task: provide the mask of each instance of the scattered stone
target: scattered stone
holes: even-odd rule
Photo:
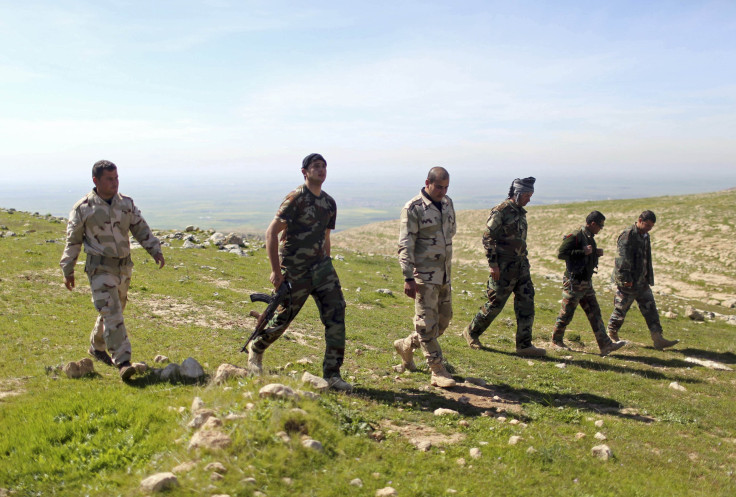
[[[203,400],[199,397],[195,397],[192,402],[191,411],[195,413],[200,410],[204,408],[204,404]]]
[[[252,477],[248,477],[243,479],[240,481],[241,484],[254,485],[256,484],[256,479]]]
[[[376,292],[378,293],[387,295],[392,296],[393,294],[393,292],[389,289],[377,289]]]
[[[532,446],[531,446],[527,448],[526,453],[531,455],[537,452],[535,448]]]
[[[437,416],[445,416],[447,415],[452,416],[456,416],[460,413],[456,411],[451,409],[443,408],[439,408],[434,411],[434,415]]]
[[[418,449],[416,450],[418,450],[422,452],[427,452],[431,449],[432,445],[431,441],[427,440],[413,440],[415,439],[409,441]]]
[[[470,400],[470,398],[464,395],[462,395],[456,400],[461,404],[465,405],[469,404]]]
[[[669,384],[669,388],[679,391],[687,391],[687,389],[683,386],[681,385],[677,382],[672,382]]]
[[[736,299],[730,299],[722,301],[721,305],[724,307],[729,308],[736,308]]]
[[[391,368],[396,372],[399,373],[404,373],[406,370],[403,364],[397,364],[399,365],[395,365]]]
[[[225,245],[232,245],[243,246],[244,242],[242,237],[234,233],[230,233],[224,238],[223,243]]]
[[[566,368],[567,364],[565,363],[557,363],[556,365],[555,363],[555,367],[562,369]]]
[[[484,379],[480,378],[470,377],[466,377],[465,380],[466,383],[470,383],[481,387],[486,387],[487,383]]]
[[[133,365],[132,366],[135,370],[137,374],[144,374],[147,370],[148,372],[148,366],[146,363],[142,362],[135,362],[131,364]]]
[[[205,248],[203,244],[197,244],[190,240],[185,240],[181,247],[183,249],[203,249]]]
[[[195,462],[187,461],[189,462],[184,462],[178,465],[172,469],[172,473],[176,474],[185,473],[189,472],[196,468],[196,464]]]
[[[687,362],[697,364],[706,367],[710,369],[719,370],[732,371],[732,368],[724,364],[715,361],[686,357],[685,360]]]
[[[474,459],[478,459],[480,458],[482,454],[479,448],[475,448],[475,447],[469,450],[470,457],[471,457]]]
[[[78,361],[73,361],[66,364],[63,368],[63,372],[71,379],[76,379],[81,378],[86,375],[94,372],[94,366],[92,360],[89,358],[85,358]]]
[[[175,382],[179,379],[180,367],[177,363],[171,363],[162,370],[161,371],[159,376],[162,381]]]
[[[469,427],[470,425],[470,424],[467,420],[463,419],[458,422],[458,425],[464,427]]]
[[[205,471],[213,471],[217,472],[221,474],[225,474],[227,471],[227,469],[222,463],[218,462],[214,462],[207,464],[205,467]]]
[[[327,381],[323,378],[317,376],[305,371],[302,376],[301,381],[302,383],[310,385],[316,390],[323,392],[328,390],[329,386]]]
[[[511,436],[509,439],[508,444],[511,445],[516,445],[522,438],[523,437],[517,436]]]
[[[202,408],[195,412],[194,417],[187,426],[190,428],[197,429],[204,425],[205,422],[210,418],[216,416],[216,414],[213,410]]]
[[[361,479],[360,478],[356,478],[352,480],[351,479],[350,484],[352,486],[356,486],[354,487],[362,488],[363,487],[363,483]]]
[[[374,440],[379,442],[384,440],[385,439],[385,435],[383,431],[381,430],[375,430],[377,431],[373,431],[370,435],[370,438]]]
[[[215,377],[213,381],[216,384],[222,384],[231,378],[244,378],[248,376],[248,369],[240,367],[225,363],[219,366],[216,372]]]
[[[504,416],[499,416],[496,418],[499,422],[503,423],[508,419]]]
[[[456,494],[457,492],[458,491],[452,488],[448,488],[446,491],[446,493],[451,494]]]
[[[308,364],[313,364],[313,361],[309,358],[307,356],[296,361],[298,365],[299,364],[305,365]]]
[[[218,481],[224,479],[224,476],[221,474],[217,472],[212,472],[210,476],[210,480],[214,481]]]
[[[675,319],[679,316],[677,314],[671,311],[668,311],[664,313],[664,317],[668,319]]]
[[[461,467],[464,467],[466,464],[466,459],[461,457],[456,460],[456,464]]]
[[[511,425],[516,425],[520,424],[520,421],[517,419],[514,418],[509,421],[510,426]]]
[[[202,426],[203,431],[204,430],[210,430],[221,427],[223,424],[222,420],[221,420],[215,416],[213,416],[208,418]]]
[[[600,428],[601,427],[604,425],[604,421],[602,419],[600,420],[596,420],[594,424],[595,426]]]
[[[595,439],[602,441],[607,439],[607,437],[603,434],[600,432],[596,432],[596,433],[594,436]]]
[[[287,477],[283,477],[282,480],[283,483],[289,486],[293,485],[293,481],[291,478]]]
[[[321,397],[317,393],[309,391],[296,390],[296,394],[300,397],[302,397],[311,400],[317,400]]]
[[[164,472],[162,473],[158,473],[150,476],[141,481],[141,487],[144,491],[153,492],[159,492],[179,486],[177,476],[170,472]]]
[[[386,487],[376,491],[375,496],[378,497],[391,497],[396,496],[399,494],[398,493],[394,488],[390,487]]]
[[[183,361],[180,367],[180,376],[186,381],[199,381],[205,377],[205,373],[202,367],[197,360],[191,357],[189,357]]]
[[[281,439],[283,443],[288,443],[292,440],[291,439],[288,433],[284,431],[280,431],[275,434],[275,435]]]
[[[318,451],[323,451],[323,447],[321,443],[321,442],[311,439],[307,439],[302,441],[302,445],[307,448],[312,449]]]
[[[269,384],[263,387],[259,390],[259,396],[262,397],[282,398],[289,399],[298,399],[298,394],[291,388],[285,385],[277,383],[272,383],[274,384]]]
[[[691,306],[687,306],[685,309],[685,315],[690,319],[694,321],[703,321],[706,319],[705,318],[702,312],[698,310]]]
[[[229,436],[218,430],[202,430],[195,433],[192,438],[189,445],[189,450],[196,448],[217,449],[227,448],[232,442]]]
[[[602,460],[606,461],[613,457],[613,454],[610,448],[607,445],[603,444],[602,445],[594,446],[591,450],[592,455]]]

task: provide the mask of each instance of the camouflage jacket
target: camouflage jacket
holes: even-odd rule
[[[65,277],[73,275],[76,262],[83,246],[87,254],[121,259],[130,256],[129,232],[153,256],[161,252],[159,240],[153,235],[149,227],[131,198],[120,194],[114,196],[110,205],[96,194],[94,188],[90,193],[76,203],[70,213],[67,228],[66,245],[60,264]]]
[[[281,236],[279,251],[282,266],[286,268],[299,269],[308,267],[329,257],[325,245],[325,236],[326,230],[335,228],[337,207],[333,198],[323,191],[318,198],[308,188],[306,184],[302,184],[286,196],[276,214],[276,218],[288,224]]]
[[[591,279],[598,265],[597,245],[595,241],[594,236],[586,227],[581,227],[578,231],[569,234],[564,237],[558,251],[558,258],[566,261],[566,270],[565,274],[568,278],[583,281],[587,281]],[[586,255],[583,248],[588,245],[592,245],[592,250],[591,254]]]
[[[650,238],[648,234],[641,235],[635,224],[623,231],[618,238],[617,245],[617,254],[611,280],[618,286],[631,282],[635,288],[645,284],[654,285]]]
[[[426,284],[443,284],[450,283],[451,275],[452,239],[456,232],[456,218],[452,200],[446,196],[441,200],[442,212],[424,194],[420,193],[405,204],[401,212],[400,221],[400,233],[398,245],[399,261],[405,279],[415,279]]]
[[[526,210],[511,200],[507,199],[492,209],[489,216],[486,229],[483,236],[483,244],[490,267],[497,267],[500,259],[507,259],[524,257],[528,255],[526,240],[528,227],[526,217]]]

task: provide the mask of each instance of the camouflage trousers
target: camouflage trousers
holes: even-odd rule
[[[563,291],[562,308],[556,320],[552,339],[556,341],[563,339],[566,328],[572,320],[576,309],[579,303],[585,314],[593,330],[597,343],[601,347],[612,342],[607,335],[605,326],[602,319],[601,312],[591,280],[580,281],[582,280],[569,279],[566,275],[563,281]]]
[[[257,353],[262,353],[283,334],[311,295],[316,303],[325,331],[326,347],[322,366],[324,379],[339,375],[344,358],[345,340],[345,303],[338,276],[329,257],[311,267],[299,270],[282,269],[284,276],[291,284],[291,295],[277,311],[269,322],[264,334],[253,341],[252,349]]]
[[[623,323],[627,313],[634,301],[636,301],[650,331],[650,333],[662,333],[662,329],[658,312],[651,288],[647,283],[641,286],[629,288],[618,286],[614,300],[614,309],[608,323],[608,332],[618,333]]]
[[[131,360],[131,347],[124,322],[123,314],[127,301],[127,297],[132,275],[132,266],[124,266],[113,268],[98,265],[87,272],[92,294],[92,301],[99,314],[89,339],[94,349],[102,351],[106,349],[110,352],[114,364],[118,365]]]
[[[470,337],[477,338],[484,332],[503,309],[510,295],[514,292],[514,309],[517,321],[516,344],[517,348],[524,348],[532,345],[532,328],[535,314],[534,305],[534,297],[535,293],[530,274],[530,266],[526,257],[515,259],[503,259],[499,261],[500,277],[496,282],[490,275],[487,284],[487,292],[488,300],[480,309],[473,319],[469,327]]]
[[[438,339],[446,330],[453,315],[451,297],[451,285],[424,284],[417,281],[417,292],[415,302],[415,315],[413,319],[415,330],[409,337],[411,341],[412,349],[421,348],[428,365],[442,363],[442,352]]]

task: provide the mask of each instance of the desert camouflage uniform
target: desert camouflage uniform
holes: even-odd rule
[[[532,345],[532,329],[534,318],[534,287],[531,279],[526,240],[527,230],[526,210],[509,199],[508,199],[491,210],[483,238],[483,243],[490,267],[499,267],[501,277],[496,282],[490,275],[487,284],[487,292],[488,300],[480,309],[469,326],[469,333],[472,338],[478,338],[488,327],[502,310],[509,296],[514,292],[514,307],[517,323],[516,348],[525,348]]]
[[[632,303],[636,301],[651,333],[663,333],[655,301],[650,287],[654,282],[650,238],[648,233],[640,235],[635,223],[631,228],[624,230],[618,238],[617,247],[618,252],[611,280],[617,285],[617,289],[614,301],[614,309],[608,324],[608,333],[617,334]],[[632,286],[628,288],[623,285],[630,282]]]
[[[91,342],[96,351],[108,349],[116,366],[130,360],[131,348],[124,322],[123,315],[132,273],[133,263],[130,256],[129,232],[154,257],[161,252],[159,240],[155,237],[131,198],[117,193],[109,204],[97,195],[95,189],[76,203],[69,215],[66,246],[60,264],[65,278],[74,274],[76,262],[83,246],[87,255],[85,268],[90,284],[93,302],[99,314],[90,337]]]
[[[283,334],[304,305],[308,297],[312,295],[319,311],[321,320],[325,327],[326,348],[323,363],[323,378],[339,377],[344,358],[345,340],[345,302],[338,277],[325,248],[325,232],[335,228],[336,214],[336,204],[332,197],[323,191],[318,198],[304,184],[286,196],[277,213],[276,218],[288,224],[282,234],[279,252],[282,274],[292,287],[290,297],[278,310],[269,322],[264,334],[255,339],[252,346],[254,352],[261,354]]]
[[[562,342],[566,328],[573,318],[576,307],[579,303],[592,327],[597,342],[600,347],[610,344],[611,340],[606,333],[606,329],[601,316],[601,312],[592,283],[592,277],[598,264],[597,245],[594,238],[594,234],[585,227],[581,227],[577,232],[569,234],[564,238],[558,252],[558,258],[566,261],[566,269],[563,281],[563,291],[562,308],[556,320],[552,340]],[[583,248],[591,244],[592,252],[586,256]]]
[[[444,333],[452,317],[451,284],[452,239],[456,232],[456,221],[454,207],[451,199],[445,195],[441,201],[441,212],[423,192],[408,201],[402,210],[400,219],[399,260],[405,280],[415,279],[417,286],[414,323],[415,332],[409,336],[413,348],[421,348],[428,364],[442,364],[442,352],[437,338]]]

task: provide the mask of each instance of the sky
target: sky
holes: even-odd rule
[[[326,155],[330,180],[374,185],[423,176],[431,165],[445,165],[453,178],[467,182],[528,176],[565,178],[630,177],[633,183],[679,178],[709,190],[736,186],[736,2],[728,1],[376,1],[292,2],[270,1],[12,1],[0,1],[0,183],[89,182],[91,165],[100,158],[114,161],[121,171],[121,192],[127,180],[242,182],[245,191],[276,178],[298,183],[301,158],[314,151]]]

